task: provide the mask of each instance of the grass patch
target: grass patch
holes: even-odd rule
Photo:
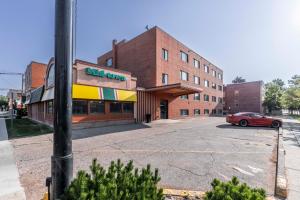
[[[291,117],[299,121],[300,121],[300,115],[290,115]]]
[[[33,121],[27,118],[23,118],[21,119],[13,119],[13,125],[11,128],[11,121],[10,119],[6,119],[6,125],[9,139],[23,137],[33,136],[45,134],[53,132],[53,130],[50,126]]]

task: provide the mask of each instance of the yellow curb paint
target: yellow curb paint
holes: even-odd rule
[[[183,190],[173,189],[163,189],[163,194],[166,195],[178,196],[189,197],[204,197],[205,193],[206,192],[198,191]]]

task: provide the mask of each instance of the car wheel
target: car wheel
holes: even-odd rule
[[[279,128],[281,125],[282,124],[278,121],[273,121],[272,123],[272,127],[275,128]]]
[[[246,120],[241,120],[239,123],[239,125],[243,127],[247,127],[248,125],[248,121]]]

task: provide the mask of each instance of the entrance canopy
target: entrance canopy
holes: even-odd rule
[[[203,91],[203,89],[182,83],[175,83],[177,84],[173,84],[167,85],[159,86],[151,88],[145,89],[145,91],[150,92],[157,94],[164,94],[171,95],[175,97],[183,95],[191,94],[195,93],[199,93]]]

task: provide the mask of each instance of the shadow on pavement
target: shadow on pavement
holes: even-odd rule
[[[243,127],[235,125],[227,124],[222,124],[215,127],[218,127],[216,128],[229,129],[249,129],[264,130],[277,130],[274,128],[269,127],[255,126],[256,127],[253,126]]]
[[[108,134],[120,132],[130,131],[135,130],[147,128],[150,128],[150,126],[146,126],[148,125],[137,123],[139,124],[129,124],[112,126],[93,128],[91,128],[75,130],[71,131],[73,132],[72,137],[73,140],[91,137]]]

